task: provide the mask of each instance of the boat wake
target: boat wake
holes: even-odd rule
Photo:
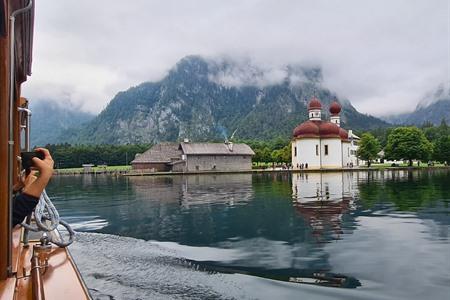
[[[91,233],[77,233],[76,241],[70,249],[80,271],[94,299],[207,299],[220,299],[247,298],[235,286],[235,282],[230,282],[219,274],[215,274],[196,271],[194,266],[184,259],[177,257],[175,251],[164,248],[154,243],[142,240],[105,234]]]
[[[361,295],[349,293],[343,289],[336,289],[316,286],[300,285],[296,283],[283,282],[241,274],[229,274],[203,268],[200,264],[192,260],[192,256],[187,254],[194,249],[185,250],[182,245],[171,247],[171,243],[162,243],[106,234],[94,233],[77,233],[75,242],[70,248],[71,253],[88,287],[93,299],[237,299],[298,299],[300,295],[306,299],[334,299],[339,296],[349,299],[361,299]],[[230,252],[230,258],[237,256],[235,252]],[[228,249],[216,249],[221,252]],[[198,251],[206,251],[200,247]]]

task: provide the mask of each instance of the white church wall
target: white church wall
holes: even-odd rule
[[[298,140],[292,140],[291,145],[291,158],[292,168],[295,169],[299,169],[299,163],[298,148],[299,150],[298,144]]]
[[[323,168],[341,168],[342,166],[342,158],[341,139],[339,138],[331,138],[327,139],[322,139],[321,142],[322,167]],[[326,155],[326,148],[328,145],[328,152]]]
[[[294,168],[298,169],[297,168],[297,163],[299,166],[303,163],[305,167],[308,163],[308,169],[320,169],[320,156],[316,154],[316,145],[319,149],[319,155],[320,153],[320,145],[318,137],[317,139],[311,138],[312,139],[305,138],[307,139],[301,139],[294,141],[297,148],[297,159],[294,163]]]

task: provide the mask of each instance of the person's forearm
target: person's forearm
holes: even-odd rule
[[[49,172],[42,172],[38,178],[33,182],[29,185],[27,186],[23,189],[23,193],[34,197],[39,198],[42,193],[47,185],[53,173]]]
[[[21,223],[27,215],[29,215],[33,211],[39,200],[39,198],[28,195],[26,195],[22,193],[18,195],[13,198],[13,226],[17,226],[16,225]]]

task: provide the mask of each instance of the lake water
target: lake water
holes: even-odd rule
[[[117,177],[98,175],[54,177],[47,190],[62,216],[78,231],[77,240],[70,248],[94,299],[428,299],[450,299],[450,170],[420,171],[398,171],[343,173],[201,175],[158,177]]]

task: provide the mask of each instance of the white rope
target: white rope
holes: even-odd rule
[[[49,241],[56,245],[60,247],[66,247],[72,244],[75,233],[68,223],[60,219],[59,214],[57,210],[51,201],[45,190],[44,190],[41,195],[38,203],[35,209],[34,215],[35,217],[36,227],[29,225],[24,222],[20,225],[29,231],[38,232],[40,231],[45,232],[50,232],[56,230],[59,225],[61,225],[67,229],[69,236],[69,238],[66,242],[59,233],[59,240],[53,240],[52,237],[54,235],[48,235]]]

